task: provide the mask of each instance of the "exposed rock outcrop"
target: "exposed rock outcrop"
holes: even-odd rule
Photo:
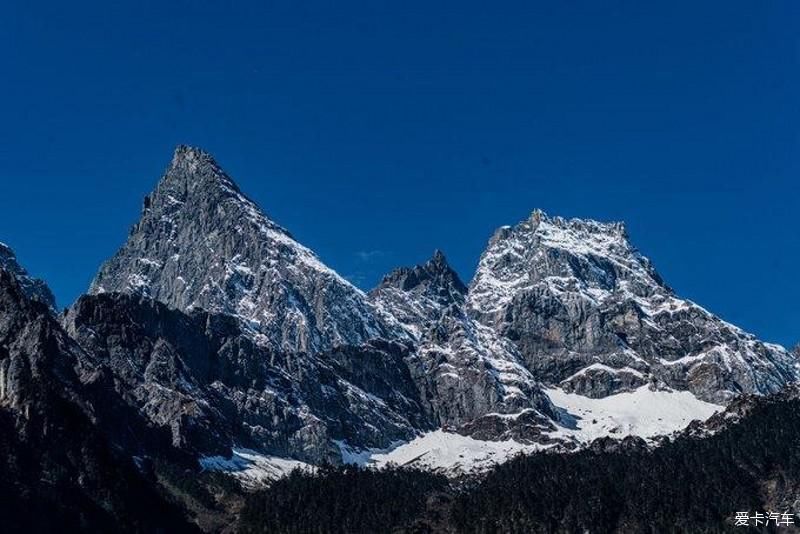
[[[386,324],[387,319],[371,306],[362,292],[321,262],[313,252],[299,243],[284,229],[266,217],[254,203],[242,194],[237,186],[210,155],[198,149],[180,146],[154,192],[145,199],[141,219],[132,229],[125,245],[100,268],[88,293],[119,292],[147,296],[184,312],[197,308],[234,317],[262,344],[276,350],[314,353],[344,345],[357,345],[372,339],[397,337],[400,331]]]
[[[690,391],[703,400],[725,404],[740,393],[774,393],[800,376],[797,358],[779,346],[762,342],[690,301],[679,298],[664,282],[647,259],[630,244],[622,223],[602,223],[590,220],[551,218],[536,210],[531,217],[515,226],[499,228],[488,244],[469,289],[468,306],[472,315],[516,344],[529,370],[543,382],[592,397],[601,397],[650,383]]]

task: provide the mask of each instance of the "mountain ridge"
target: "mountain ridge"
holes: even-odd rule
[[[0,242],[0,268],[8,271],[12,273],[20,286],[27,295],[32,298],[40,301],[47,305],[54,314],[57,309],[55,297],[46,282],[40,279],[31,276],[28,272],[19,262],[13,250],[9,246],[4,243]]]
[[[535,451],[559,443],[572,448],[605,434],[652,436],[684,427],[694,414],[704,418],[743,393],[772,393],[798,378],[798,361],[782,348],[763,343],[693,303],[679,298],[648,260],[631,244],[624,223],[550,217],[539,209],[517,225],[500,227],[491,237],[470,283],[464,283],[439,249],[423,264],[391,270],[369,293],[354,287],[259,209],[207,151],[180,145],[121,248],[100,268],[88,291],[62,318],[62,325],[86,352],[107,359],[120,394],[153,425],[171,433],[174,446],[217,459],[236,447],[312,463],[378,456],[401,443],[429,443],[436,432],[498,442],[511,439]],[[665,410],[663,424],[649,425],[639,420],[651,412],[620,406],[620,399],[641,400]]]
[[[781,346],[759,342],[755,337],[722,320],[692,302],[678,297],[659,275],[652,263],[631,244],[621,223],[599,223],[592,220],[552,218],[538,210],[515,226],[501,227],[491,238],[469,288],[468,307],[473,317],[515,341],[529,366],[544,382],[598,398],[651,383],[689,390],[704,400],[724,404],[740,393],[772,393],[800,377],[797,361]]]

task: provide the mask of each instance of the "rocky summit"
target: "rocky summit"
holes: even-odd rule
[[[126,243],[98,272],[88,293],[118,292],[137,294],[157,300],[179,310],[201,309],[233,316],[264,345],[277,350],[317,352],[341,345],[356,345],[370,339],[398,337],[389,320],[370,305],[365,294],[321,262],[314,253],[296,241],[289,232],[266,217],[255,203],[242,194],[237,186],[209,154],[194,148],[180,146],[154,192],[145,198],[141,219],[131,230]]]
[[[54,313],[56,309],[55,297],[47,285],[43,280],[30,276],[28,272],[20,265],[12,249],[4,243],[0,242],[0,269],[4,270],[13,275],[16,281],[28,297],[39,301],[47,305]]]
[[[513,227],[500,227],[488,244],[469,289],[468,305],[471,315],[506,338],[512,340],[521,353],[528,369],[544,383],[596,399],[646,385],[686,390],[707,401],[723,405],[741,393],[769,394],[800,378],[798,359],[780,346],[762,342],[692,302],[679,298],[657,273],[651,262],[630,243],[623,224],[574,219],[568,220],[534,211],[530,217]]]

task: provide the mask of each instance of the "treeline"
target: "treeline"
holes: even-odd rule
[[[405,529],[425,513],[427,500],[436,493],[449,490],[449,482],[446,477],[422,471],[401,469],[380,471],[367,470],[352,466],[339,467],[323,466],[316,476],[297,471],[277,481],[268,489],[250,496],[241,515],[240,532],[289,533],[321,533],[325,532],[378,533]]]
[[[791,527],[762,526],[750,529],[734,526],[735,512],[788,512],[796,514],[800,492],[800,401],[786,398],[758,403],[741,422],[707,438],[685,437],[651,451],[632,440],[620,445],[599,442],[591,449],[568,455],[545,454],[518,458],[496,468],[479,481],[450,481],[438,475],[414,470],[369,471],[350,467],[324,469],[317,475],[297,473],[248,498],[241,517],[240,530],[244,532],[300,533],[357,532],[570,533],[646,533],[793,532]]]

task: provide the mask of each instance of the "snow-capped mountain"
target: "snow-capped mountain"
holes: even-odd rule
[[[47,285],[43,280],[30,276],[28,272],[20,265],[12,249],[4,243],[0,242],[0,269],[6,270],[13,275],[19,285],[29,298],[40,301],[45,304],[54,312],[56,311],[56,305],[55,298]]]
[[[144,295],[184,311],[196,308],[237,317],[245,328],[258,335],[258,341],[274,349],[315,353],[342,345],[357,345],[370,339],[397,337],[399,330],[387,326],[385,317],[369,303],[364,293],[321,262],[313,252],[299,243],[284,229],[266,217],[256,205],[245,196],[209,154],[195,148],[179,146],[165,174],[152,194],[145,198],[141,219],[132,229],[126,243],[100,270],[91,285],[89,293],[120,292]]]
[[[704,400],[723,405],[740,393],[774,393],[800,376],[797,359],[780,346],[764,343],[690,301],[679,298],[663,281],[650,262],[631,245],[622,223],[602,223],[589,220],[552,218],[537,210],[526,220],[513,227],[502,227],[495,233],[482,256],[468,295],[469,313],[516,344],[532,374],[549,385],[597,398],[651,384],[689,391]]]
[[[101,268],[89,290],[62,319],[66,331],[114,374],[117,391],[154,426],[169,430],[173,445],[205,456],[210,467],[242,463],[221,453],[235,448],[267,466],[283,458],[312,463],[332,461],[384,462],[424,454],[426,466],[442,465],[461,454],[485,465],[518,451],[585,444],[598,437],[635,435],[650,439],[685,427],[693,419],[706,419],[741,392],[771,393],[800,376],[796,358],[782,348],[761,342],[692,303],[677,297],[646,259],[629,243],[622,224],[552,218],[538,211],[517,226],[500,228],[491,240],[470,285],[463,284],[440,251],[422,265],[394,270],[368,295],[351,285],[261,212],[206,152],[180,146],[123,247]]]

